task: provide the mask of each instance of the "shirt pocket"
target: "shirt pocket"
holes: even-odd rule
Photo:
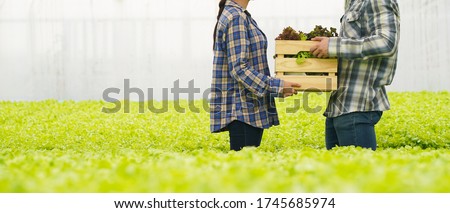
[[[364,1],[360,1],[355,3],[354,4],[344,16],[342,26],[343,24],[343,36],[346,38],[358,39],[363,37],[364,35],[364,25],[365,27],[364,20],[364,11],[365,3]]]
[[[343,35],[346,39],[347,38],[357,39],[362,37],[362,29],[361,16],[361,12],[359,11],[349,11],[345,16],[343,22]]]

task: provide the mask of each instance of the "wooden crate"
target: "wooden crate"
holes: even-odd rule
[[[305,60],[305,62],[300,65],[296,63],[296,59],[294,56],[301,51],[310,51],[310,48],[318,42],[314,41],[298,41],[276,40],[276,46],[275,51],[276,55],[275,62],[275,69],[276,77],[288,81],[300,83],[303,86],[298,90],[303,91],[322,91],[327,92],[337,90],[337,59],[327,59],[309,58]]]

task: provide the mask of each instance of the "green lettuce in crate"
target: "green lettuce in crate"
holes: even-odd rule
[[[310,40],[315,37],[336,37],[338,36],[337,29],[332,27],[331,26],[330,31],[327,27],[323,27],[320,25],[316,25],[316,27],[309,33],[305,33],[301,31],[297,31],[295,30],[291,27],[290,26],[283,29],[283,32],[275,39],[278,40],[293,40],[306,41]],[[295,57],[297,58],[296,63],[300,65],[301,64],[305,62],[307,58],[314,58],[314,57],[310,52],[300,51]]]
[[[314,58],[314,57],[310,52],[300,51],[299,54],[298,52],[296,56],[297,60],[296,58],[296,63],[300,65],[301,64],[305,62],[307,58]]]

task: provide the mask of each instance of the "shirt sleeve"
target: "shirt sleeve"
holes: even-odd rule
[[[367,25],[370,27],[369,32],[373,32],[371,36],[358,39],[346,38],[341,37],[335,38],[330,38],[329,45],[329,57],[336,57],[348,59],[362,59],[366,60],[371,58],[380,57],[389,57],[396,53],[398,48],[400,25],[398,4],[392,0],[372,0],[368,2],[367,7],[371,7],[367,11],[372,18],[368,20]]]
[[[249,58],[250,44],[248,32],[248,23],[245,17],[239,15],[234,17],[228,28],[227,37],[227,53],[229,66],[231,67],[231,76],[240,83],[247,89],[259,97],[264,97],[265,95],[272,94],[278,97],[282,97],[282,89],[285,83],[280,79],[271,77],[257,71],[250,66],[249,65]]]

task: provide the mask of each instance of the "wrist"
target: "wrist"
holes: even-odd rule
[[[334,57],[338,57],[339,51],[339,45],[341,38],[335,37],[331,37],[333,38],[329,38],[328,47],[328,56],[332,58]]]

